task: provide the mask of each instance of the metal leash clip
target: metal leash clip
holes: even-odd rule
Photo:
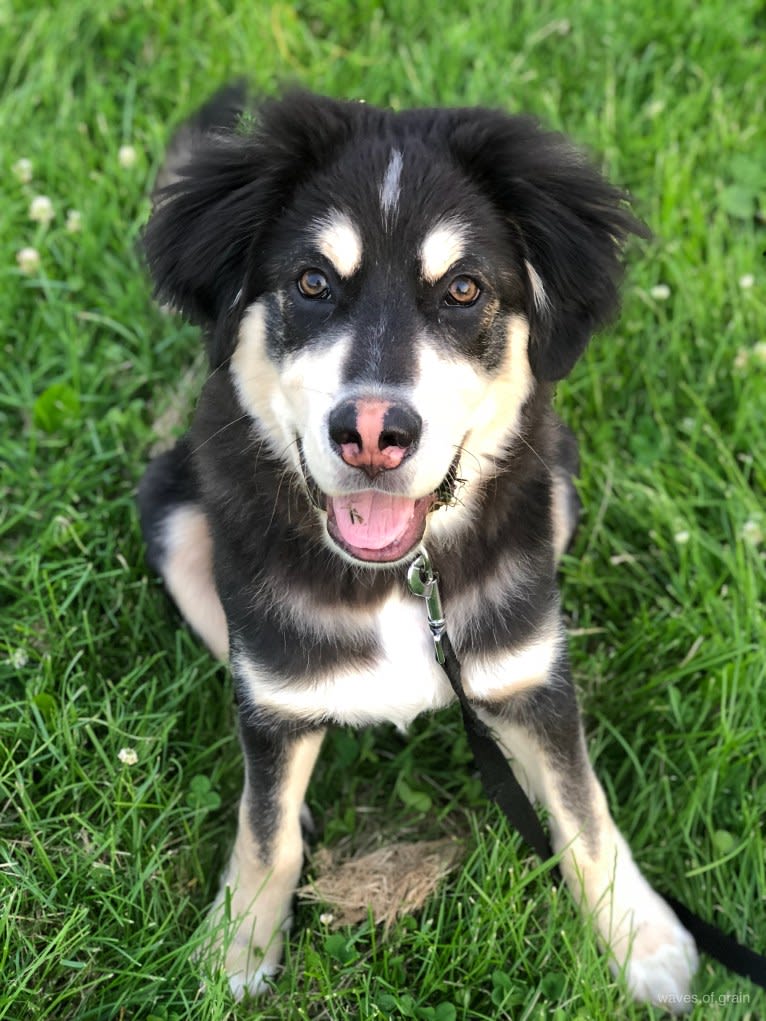
[[[434,571],[428,554],[425,547],[421,546],[420,551],[408,569],[407,574],[408,585],[412,594],[425,599],[429,626],[434,642],[434,649],[436,660],[443,667],[445,663],[445,655],[442,643],[442,638],[446,628],[446,621],[444,617],[438,585],[438,575]]]

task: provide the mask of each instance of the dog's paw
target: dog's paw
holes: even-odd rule
[[[232,995],[238,1002],[246,996],[257,997],[265,995],[271,988],[270,979],[278,972],[282,954],[282,934],[275,934],[267,950],[263,951],[251,944],[247,938],[243,943],[237,937],[228,944],[223,957],[222,965],[226,973]]]
[[[225,972],[232,994],[237,1001],[247,996],[262,996],[271,989],[270,979],[278,972],[281,962],[285,934],[291,925],[290,900],[274,897],[275,890],[271,887],[261,890],[258,897],[245,898],[241,889],[231,890],[224,887],[211,908],[207,923],[210,935],[200,954],[211,969]]]
[[[651,897],[633,916],[629,955],[624,964],[624,972],[630,992],[636,1000],[663,1007],[673,1014],[685,1013],[691,1008],[690,984],[698,964],[698,956],[694,940],[664,901],[652,890]]]

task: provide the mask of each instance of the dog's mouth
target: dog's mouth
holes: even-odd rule
[[[435,493],[417,500],[372,489],[334,497],[326,496],[327,529],[330,536],[345,552],[358,560],[381,563],[397,561],[406,556],[421,540],[425,531],[427,515],[434,505]]]
[[[306,465],[301,447],[301,464],[306,484],[312,500],[317,507],[327,513],[326,525],[329,536],[340,549],[355,560],[367,563],[392,563],[402,560],[418,546],[425,532],[428,514],[438,507],[454,503],[459,457],[458,453],[439,487],[424,497],[412,498],[373,488],[332,496],[323,493],[315,483]]]

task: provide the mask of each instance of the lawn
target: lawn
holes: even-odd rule
[[[622,318],[595,342],[557,396],[558,408],[582,439],[583,524],[561,576],[573,658],[594,761],[620,826],[649,878],[759,950],[766,951],[766,668],[763,602],[766,585],[766,109],[766,15],[760,0],[625,0],[467,2],[340,0],[299,3],[156,0],[27,2],[0,0],[0,316],[5,367],[0,377],[0,920],[0,1020],[110,1021],[247,1018],[600,1019],[662,1016],[631,1005],[619,980],[613,980],[568,895],[530,858],[480,791],[455,712],[417,721],[407,739],[390,729],[330,734],[309,794],[321,844],[347,854],[388,842],[454,837],[461,845],[461,863],[424,906],[384,932],[370,920],[332,932],[322,903],[299,906],[285,968],[271,998],[254,1007],[233,1005],[221,978],[203,977],[192,956],[233,835],[241,772],[229,678],[187,632],[145,563],[132,497],[150,448],[187,423],[202,367],[196,330],[154,308],[139,249],[150,186],[171,127],[226,78],[243,73],[262,91],[295,79],[317,90],[392,106],[480,103],[533,112],[586,147],[630,194],[654,237],[631,247]],[[692,1017],[727,1020],[766,1017],[766,998],[756,988],[703,958]]]

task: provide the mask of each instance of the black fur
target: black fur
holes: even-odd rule
[[[297,737],[307,733],[313,728],[292,726],[274,721],[252,720],[249,715],[241,715],[240,720],[240,737],[250,795],[248,805],[249,823],[261,860],[268,865],[274,862],[274,837],[279,824],[281,811],[279,802],[289,752]]]

